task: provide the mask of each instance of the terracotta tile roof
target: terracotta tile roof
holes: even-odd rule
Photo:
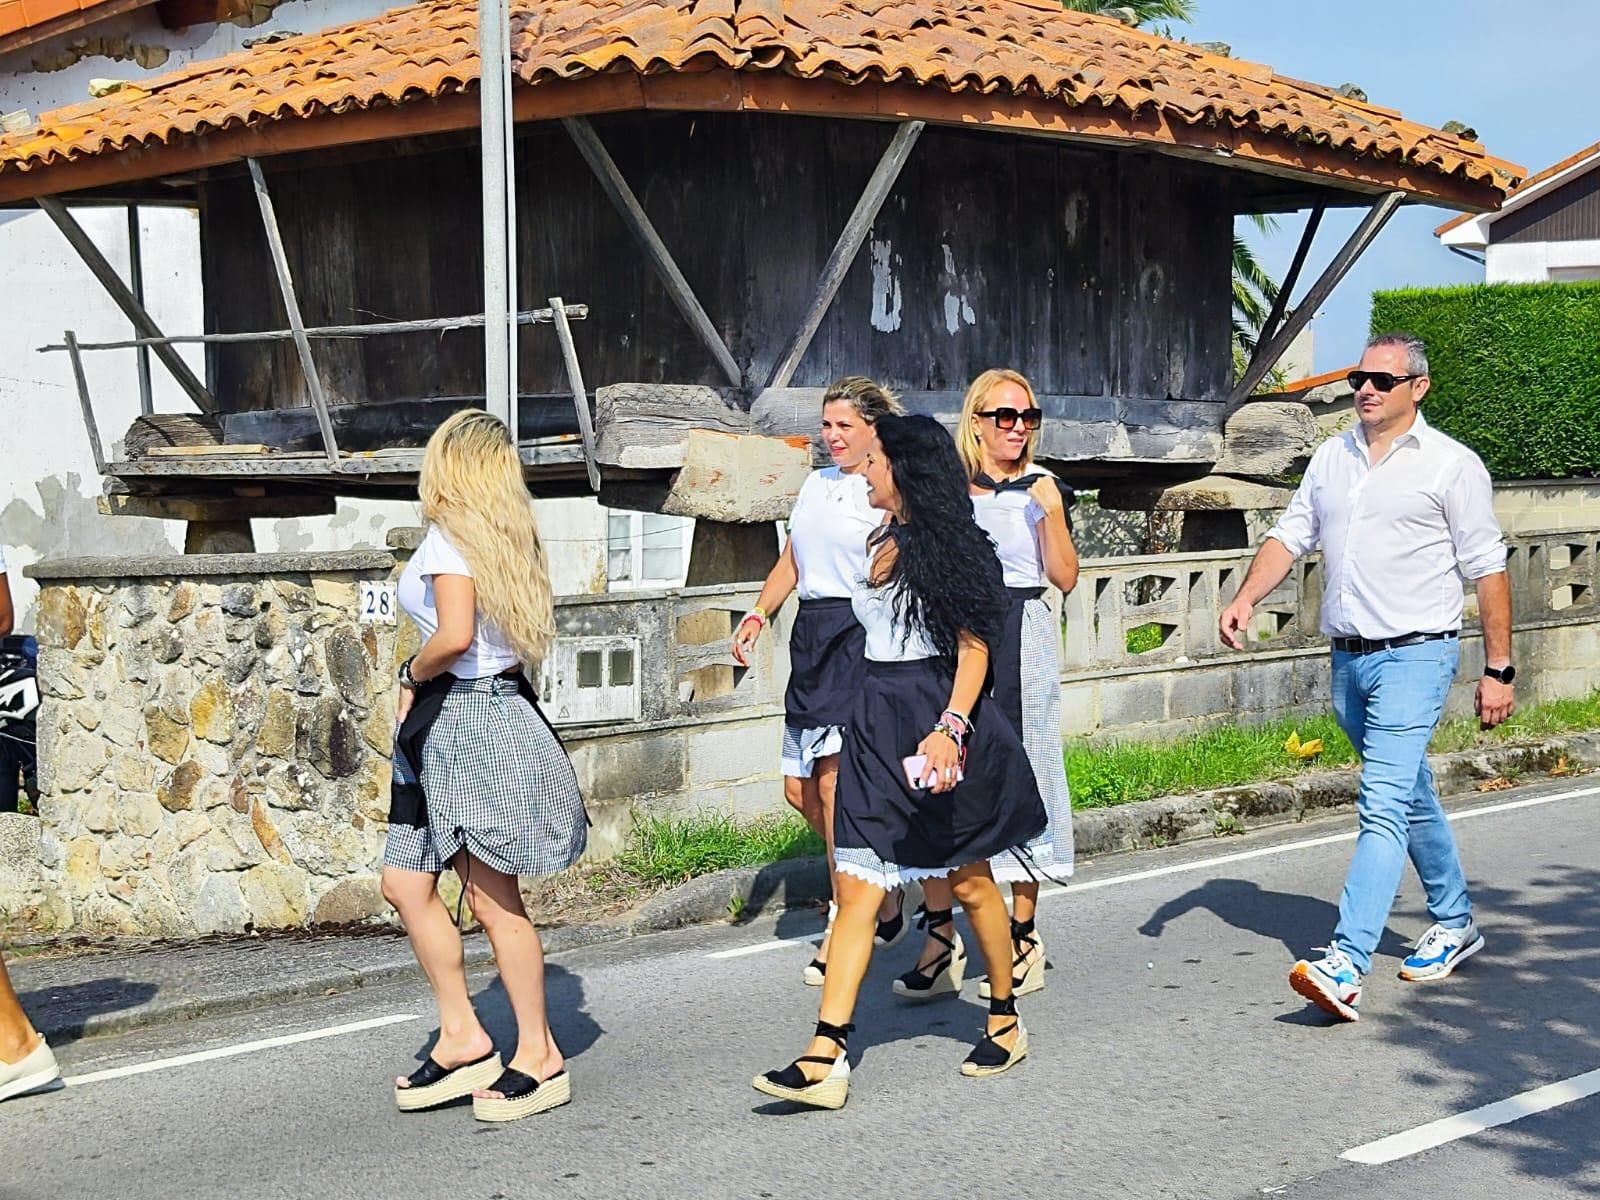
[[[128,10],[155,2],[155,0],[0,0],[0,53],[8,52],[57,34],[81,27]]]
[[[1600,141],[1578,151],[1557,163],[1527,178],[1518,184],[1508,199],[1527,192],[1541,184],[1579,164],[1600,154]],[[1473,218],[1475,214],[1463,213],[1442,224],[1434,230],[1435,236],[1440,236]]]
[[[954,95],[966,105],[965,120],[982,119],[998,100],[1021,96],[1046,115],[1066,113],[1083,122],[1121,121],[1127,126],[1189,129],[1270,146],[1274,154],[1320,156],[1316,175],[1354,177],[1350,168],[1378,161],[1404,167],[1412,194],[1435,195],[1430,183],[1467,182],[1479,204],[1491,205],[1523,171],[1487,156],[1482,147],[1318,85],[1282,78],[1267,67],[1220,57],[1101,17],[1061,9],[1057,0],[512,0],[514,72],[541,92],[584,77],[678,73],[726,72],[788,76],[829,85],[886,85]],[[190,137],[445,97],[474,88],[478,70],[475,3],[470,0],[432,0],[313,35],[293,37],[200,64],[46,116],[32,131],[0,138],[0,176],[129,150],[179,144]],[[540,98],[523,96],[518,115],[539,116]],[[144,175],[160,174],[157,155]]]

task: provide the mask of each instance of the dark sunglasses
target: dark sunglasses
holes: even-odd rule
[[[1042,421],[1042,409],[1035,407],[1020,411],[1010,407],[1002,407],[997,409],[976,412],[976,417],[992,419],[1000,430],[1009,430],[1015,427],[1019,419],[1027,431],[1035,431],[1041,428]]]
[[[1354,370],[1347,375],[1347,380],[1352,390],[1359,391],[1369,380],[1376,390],[1382,393],[1388,393],[1399,384],[1412,381],[1424,376],[1414,374],[1406,375],[1398,375],[1387,372]]]

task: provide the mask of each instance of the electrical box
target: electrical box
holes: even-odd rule
[[[639,720],[641,713],[640,652],[641,640],[636,636],[620,636],[555,638],[540,670],[537,687],[543,710],[553,725],[581,725]]]

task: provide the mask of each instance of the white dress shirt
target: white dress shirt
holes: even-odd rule
[[[1298,557],[1321,545],[1325,573],[1321,615],[1321,631],[1330,636],[1378,639],[1420,632],[1459,630],[1463,611],[1463,580],[1475,580],[1505,570],[1506,550],[1492,504],[1492,483],[1476,453],[1429,426],[1419,412],[1411,429],[1397,437],[1386,455],[1372,465],[1363,426],[1323,442],[1317,449],[1290,504],[1268,535]]]

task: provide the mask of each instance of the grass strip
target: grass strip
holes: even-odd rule
[[[1300,719],[1287,719],[1256,726],[1229,726],[1166,742],[1116,741],[1066,747],[1064,756],[1075,809],[1103,807],[1158,797],[1280,779],[1311,770],[1355,766],[1358,757],[1330,714],[1322,714]],[[1492,731],[1481,731],[1475,718],[1455,719],[1440,724],[1429,748],[1435,753],[1445,753],[1530,740],[1576,730],[1600,729],[1600,693],[1600,689],[1587,696],[1532,705]],[[1292,733],[1303,744],[1321,739],[1321,752],[1301,758],[1284,749]]]

